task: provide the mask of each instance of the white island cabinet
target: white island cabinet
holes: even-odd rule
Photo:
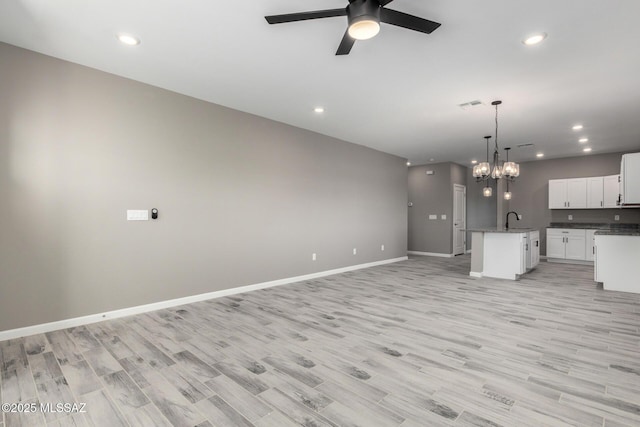
[[[532,229],[514,229],[489,228],[466,230],[472,232],[471,269],[470,275],[474,277],[489,277],[515,280],[537,265],[539,258],[539,231]]]
[[[603,283],[603,289],[617,291],[640,293],[640,230],[614,230],[596,231],[595,236],[595,266],[594,271],[595,281]]]

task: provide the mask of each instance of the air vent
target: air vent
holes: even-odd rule
[[[475,106],[482,105],[482,102],[479,100],[475,100],[461,104],[459,104],[459,107],[466,110],[467,109]]]

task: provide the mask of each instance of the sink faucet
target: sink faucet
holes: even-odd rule
[[[506,221],[505,228],[508,229],[509,229],[509,216],[510,214],[514,214],[515,215],[517,220],[519,221],[520,219],[519,213],[518,215],[517,212],[513,211],[509,211],[506,216]]]

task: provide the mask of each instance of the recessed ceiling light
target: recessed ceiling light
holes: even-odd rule
[[[471,164],[477,164],[477,159],[476,161],[475,159],[471,161]]]
[[[575,131],[583,129],[583,125],[579,124],[577,124],[573,126],[572,129],[573,130]]]
[[[436,160],[434,158],[430,158],[429,160],[430,162],[434,162]]]
[[[314,112],[319,113],[324,113],[325,109],[322,107],[315,107],[314,110]]]
[[[410,166],[411,164],[410,160],[409,162],[408,160],[406,163],[407,166]]]
[[[524,44],[529,46],[537,44],[541,42],[547,37],[547,33],[539,33],[530,36],[523,40]]]
[[[591,148],[587,147],[588,148],[584,148],[583,151],[584,152],[591,152],[592,150]]]
[[[580,138],[579,141],[581,143],[585,143],[589,141],[589,139],[587,138]]]
[[[544,157],[544,153],[538,153],[537,152],[536,157],[540,158]]]
[[[118,34],[117,36],[118,40],[122,43],[130,46],[134,46],[140,44],[140,39],[132,35],[128,34]]]

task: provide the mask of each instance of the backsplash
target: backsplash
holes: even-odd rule
[[[597,223],[614,224],[618,223],[623,224],[640,224],[640,208],[626,208],[624,209],[569,209],[551,210],[551,222],[558,223]],[[616,215],[619,215],[619,221],[614,220]],[[569,221],[568,216],[572,215],[573,219]]]

